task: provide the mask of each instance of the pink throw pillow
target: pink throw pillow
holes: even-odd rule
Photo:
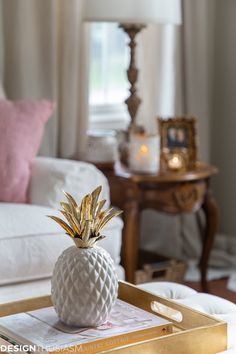
[[[27,189],[29,184],[31,163],[32,163],[39,149],[44,129],[44,125],[52,114],[54,105],[51,101],[41,100],[43,101],[12,101],[0,99],[0,202],[14,202],[23,203],[27,202]]]

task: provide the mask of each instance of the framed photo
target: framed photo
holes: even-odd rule
[[[196,168],[197,160],[197,140],[196,121],[197,121],[195,117],[177,117],[166,119],[158,118],[159,131],[160,135],[160,165],[161,171],[185,171],[192,170]]]

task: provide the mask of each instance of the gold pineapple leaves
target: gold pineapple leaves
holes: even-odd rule
[[[49,215],[49,217],[58,223],[74,241],[78,248],[82,248],[93,247],[96,242],[104,238],[100,233],[105,226],[112,218],[121,214],[121,211],[117,211],[112,208],[102,210],[104,206],[106,201],[104,200],[99,201],[99,197],[102,190],[102,186],[98,186],[92,193],[85,196],[82,200],[80,205],[78,206],[74,198],[68,193],[64,192],[67,202],[62,202],[60,203],[62,210],[60,210],[67,222],[58,217]]]

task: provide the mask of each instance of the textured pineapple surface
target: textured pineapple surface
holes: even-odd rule
[[[52,279],[52,302],[61,320],[69,325],[90,326],[97,326],[105,322],[117,297],[118,285],[118,280],[113,261],[107,251],[100,247],[96,247],[85,249],[72,246],[63,252],[56,263]]]

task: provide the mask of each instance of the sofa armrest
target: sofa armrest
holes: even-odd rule
[[[32,166],[31,177],[29,189],[29,197],[32,204],[47,206],[54,208],[58,208],[60,202],[63,198],[62,190],[63,190],[73,195],[79,204],[84,196],[89,193],[99,185],[102,185],[103,189],[100,197],[107,200],[106,207],[108,207],[110,203],[110,197],[109,186],[106,178],[101,171],[100,171],[93,165],[85,162],[55,158],[41,157],[37,157]]]

